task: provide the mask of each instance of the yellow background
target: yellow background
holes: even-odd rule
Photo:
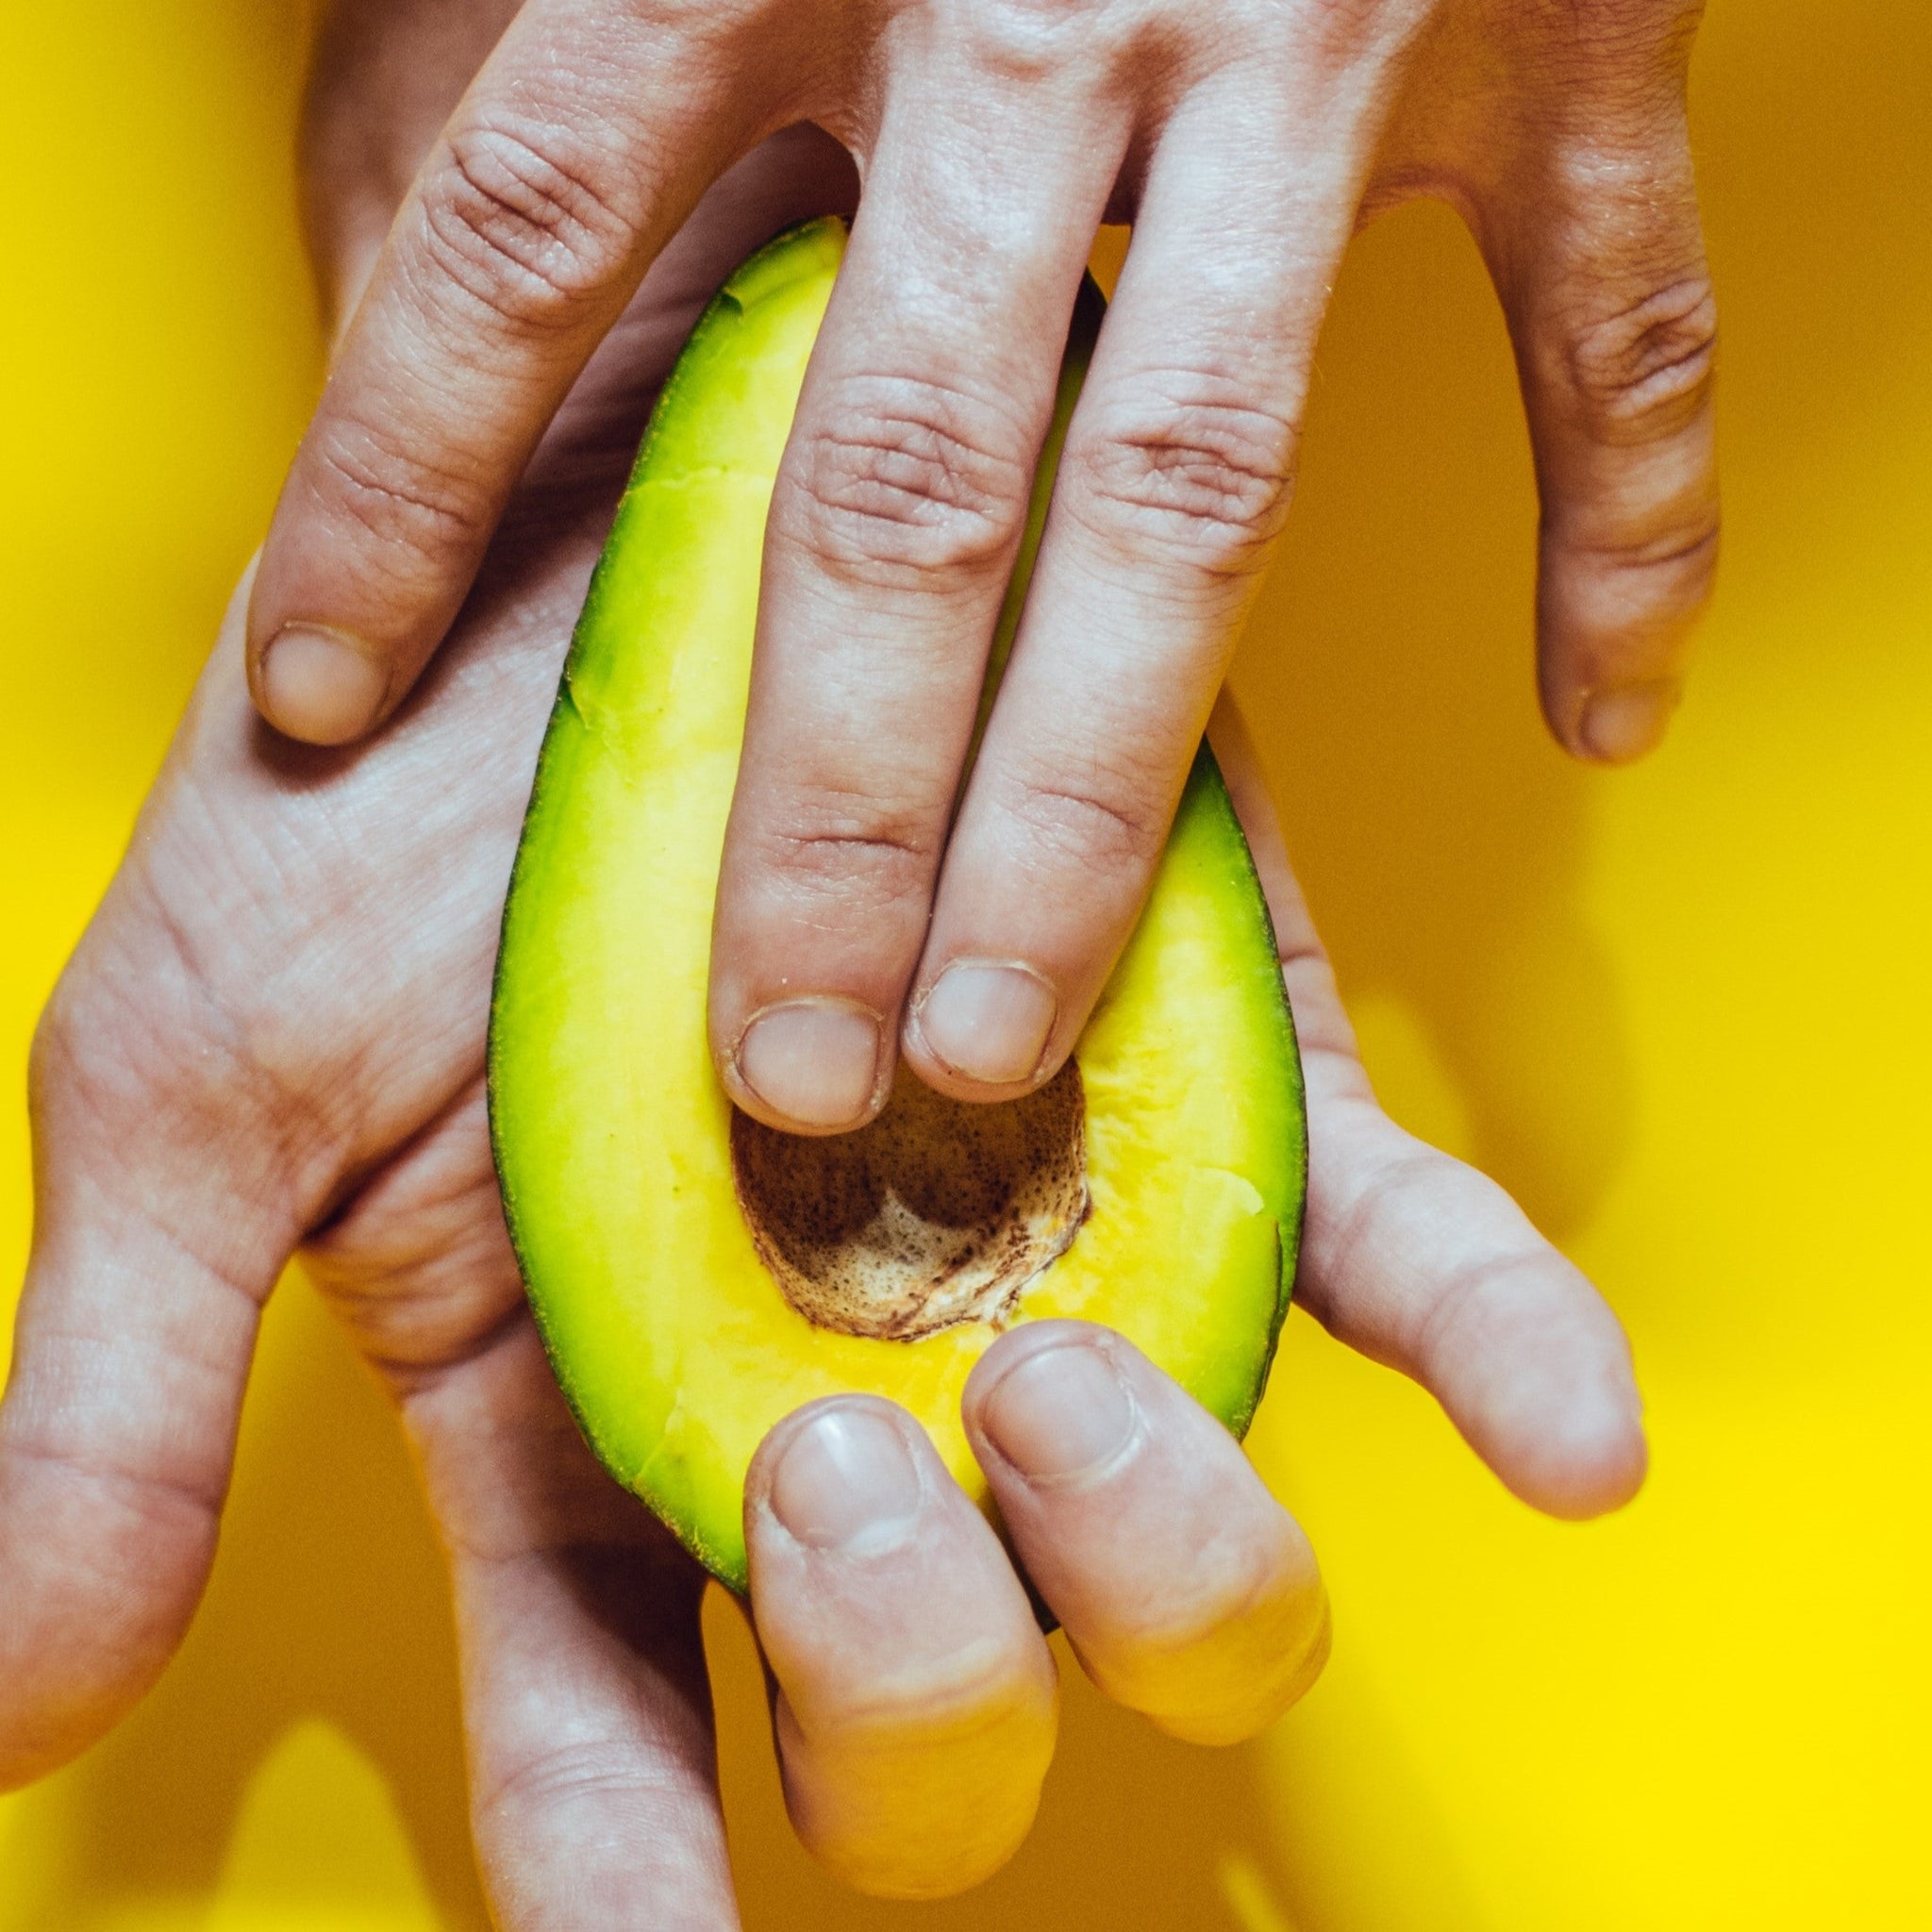
[[[1166,1743],[1075,1686],[1039,1833],[1011,1870],[973,1898],[926,1910],[863,1905],[820,1880],[785,1835],[745,1641],[720,1617],[725,1779],[752,1927],[1234,1927],[1236,1932],[1491,1932],[1932,1924],[1926,1840],[1932,1322],[1926,1258],[1932,840],[1932,12],[1915,0],[1717,0],[1700,54],[1694,111],[1725,325],[1723,408],[1729,520],[1724,588],[1680,724],[1661,758],[1629,775],[1566,766],[1540,735],[1528,670],[1531,482],[1502,331],[1469,245],[1440,210],[1401,212],[1357,244],[1324,346],[1294,536],[1247,646],[1240,681],[1273,760],[1296,851],[1392,1110],[1496,1173],[1605,1287],[1634,1333],[1655,1434],[1653,1482],[1623,1517],[1584,1530],[1542,1524],[1502,1494],[1421,1395],[1294,1320],[1255,1445],[1321,1546],[1338,1610],[1334,1666],[1304,1707],[1252,1748],[1210,1756]],[[1,12],[0,474],[0,1058],[16,1094],[34,1012],[101,887],[303,419],[319,357],[293,228],[288,154],[303,34],[294,0],[9,0]],[[450,1641],[436,1561],[388,1415],[299,1282],[271,1312],[223,1555],[203,1616],[176,1667],[130,1724],[70,1772],[0,1805],[0,1930],[480,1927],[463,1826]],[[13,1101],[0,1111],[0,1274],[16,1280],[29,1223],[25,1124]]]

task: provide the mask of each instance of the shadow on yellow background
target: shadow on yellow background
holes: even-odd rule
[[[1729,527],[1724,591],[1673,743],[1641,773],[1606,776],[1564,764],[1535,722],[1527,641],[1533,493],[1502,330],[1467,242],[1441,210],[1405,210],[1357,243],[1324,348],[1295,529],[1238,673],[1384,1096],[1401,1118],[1495,1172],[1605,1287],[1633,1329],[1655,1424],[1654,1481],[1631,1511],[1584,1531],[1540,1523],[1501,1494],[1423,1397],[1293,1321],[1254,1449],[1322,1547],[1339,1616],[1335,1665],[1304,1707],[1252,1748],[1208,1755],[1168,1743],[1070,1682],[1066,1732],[1037,1837],[1011,1870],[972,1898],[926,1909],[866,1905],[817,1877],[784,1831],[748,1641],[715,1603],[726,1785],[748,1924],[797,1932],[893,1925],[1409,1932],[1924,1925],[1932,1914],[1922,1840],[1932,1704],[1922,1624],[1928,1568],[1925,963],[1932,941],[1932,14],[1894,0],[1718,0],[1701,53],[1695,110],[1726,330],[1724,408]],[[16,1086],[34,1013],[107,874],[302,421],[319,359],[291,222],[288,149],[303,37],[292,0],[108,0],[92,9],[11,8],[0,22],[7,299],[0,311],[5,710],[0,715],[0,1034]],[[464,1829],[453,1661],[438,1564],[389,1415],[300,1282],[272,1309],[216,1583],[185,1654],[137,1718],[68,1773],[0,1805],[0,1932],[482,1927]],[[24,1122],[0,1113],[0,1263],[17,1280],[29,1215]]]

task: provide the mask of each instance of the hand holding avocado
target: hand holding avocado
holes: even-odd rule
[[[528,0],[433,145],[389,233],[278,509],[248,614],[250,679],[267,716],[297,739],[347,742],[400,705],[459,607],[515,478],[576,375],[704,188],[774,129],[814,120],[858,157],[866,191],[773,500],[746,740],[717,900],[709,1030],[720,1078],[745,1111],[794,1132],[848,1129],[877,1111],[900,1055],[928,1086],[964,1100],[1015,1096],[1058,1074],[1134,925],[1244,612],[1285,516],[1312,348],[1341,250],[1363,215],[1424,192],[1457,206],[1483,247],[1515,338],[1544,501],[1540,619],[1543,705],[1557,738],[1580,756],[1621,760],[1660,737],[1715,552],[1709,303],[1683,110],[1695,0],[1613,0],[1564,8],[1507,0],[1113,0],[863,3],[851,0]],[[1134,244],[1068,441],[1029,606],[970,784],[958,797],[989,649],[1053,407],[1058,356],[1097,224],[1131,218]]]
[[[813,1138],[776,1131],[731,1106],[706,1051],[706,980],[718,875],[752,673],[759,551],[781,454],[847,240],[844,221],[834,215],[785,231],[738,268],[705,311],[664,387],[593,579],[557,696],[512,877],[494,989],[490,1055],[491,1121],[508,1227],[558,1380],[598,1457],[728,1586],[746,1588],[745,1478],[761,1438],[815,1399],[863,1392],[902,1406],[966,1491],[984,1500],[983,1451],[962,1429],[963,1389],[978,1358],[1013,1322],[1074,1317],[1118,1328],[1239,1436],[1259,1401],[1293,1281],[1307,1166],[1301,1074],[1272,927],[1246,843],[1212,753],[1201,751],[1141,918],[1076,1049],[1050,1082],[1004,1103],[958,1101],[901,1070],[889,1104],[861,1129]],[[996,670],[1024,604],[1054,469],[1045,461],[994,653]],[[1073,411],[1104,305],[1089,288],[1068,345],[1056,424]]]
[[[0,1783],[26,1779],[86,1746],[140,1697],[178,1643],[208,1571],[259,1306],[296,1251],[400,1406],[452,1563],[479,1854],[502,1924],[598,1932],[642,1924],[733,1924],[696,1617],[703,1571],[596,1466],[556,1391],[506,1241],[484,1123],[484,1026],[501,905],[550,693],[652,393],[704,302],[743,255],[785,225],[840,205],[844,177],[821,144],[794,135],[769,145],[728,178],[660,261],[546,435],[491,546],[469,606],[408,713],[371,746],[341,755],[293,747],[254,721],[245,691],[241,596],[115,885],[50,1008],[35,1055],[34,1103],[40,1214],[0,1439]],[[813,1410],[773,1432],[751,1471],[752,1610],[780,1689],[776,1725],[794,1817],[818,1851],[857,1881],[889,1890],[948,1890],[997,1863],[1025,1828],[1053,1737],[1053,1683],[1035,1621],[999,1542],[903,1410],[867,1402]],[[963,1424],[1016,1548],[1104,1690],[1185,1737],[1231,1738],[1265,1723],[1319,1667],[1326,1615],[1311,1554],[1221,1424],[1129,1345],[1086,1324],[1026,1323],[989,1350],[964,1390]],[[1641,1479],[1643,1448],[1626,1352],[1612,1316],[1491,1183],[1402,1133],[1376,1107],[1238,727],[1222,715],[1213,741],[1268,892],[1305,1063],[1312,1157],[1299,1296],[1339,1337],[1422,1379],[1506,1483],[1563,1515],[1613,1507]],[[336,211],[382,187],[337,181]]]

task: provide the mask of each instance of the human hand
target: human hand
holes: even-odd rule
[[[438,139],[388,238],[276,513],[247,621],[252,681],[266,713],[298,739],[353,740],[400,704],[456,613],[514,479],[579,368],[708,180],[776,126],[816,119],[858,156],[867,187],[773,507],[750,721],[717,907],[710,1028],[720,1074],[737,1103],[774,1124],[815,1132],[852,1126],[877,1108],[899,1051],[931,1086],[968,1100],[1021,1093],[1060,1066],[1131,927],[1242,617],[1285,515],[1312,346],[1342,246],[1363,214],[1424,192],[1454,202],[1482,244],[1515,338],[1543,499],[1540,682],[1552,729],[1579,755],[1618,760],[1655,742],[1674,704],[1687,629],[1708,587],[1717,528],[1708,385],[1713,321],[1685,132],[1684,84],[1697,0],[1267,0],[735,1],[529,0]],[[958,783],[1079,274],[1101,219],[1135,221],[1133,246],[1061,461],[1056,502],[1013,658],[963,799]]]
[[[809,140],[758,156],[663,261],[533,462],[462,622],[408,716],[377,744],[346,756],[293,750],[253,724],[244,696],[239,601],[115,886],[50,1008],[34,1061],[40,1215],[0,1439],[0,1783],[33,1776],[92,1740],[151,1683],[182,1634],[208,1568],[259,1304],[295,1247],[400,1405],[450,1559],[458,1614],[476,1838],[497,1912],[510,1927],[731,1924],[698,1632],[699,1573],[589,1458],[542,1362],[503,1235],[482,1119],[483,1027],[497,918],[535,751],[569,628],[652,389],[710,287],[773,228],[835,202],[843,184]],[[794,1816],[822,1857],[874,1889],[943,1891],[980,1876],[1024,1832],[1052,1739],[1051,1669],[1007,1558],[893,1410],[835,1404],[829,1443],[796,1418],[774,1432],[750,1488],[755,1618],[781,1693],[775,1717]],[[1318,1665],[1324,1613],[1307,1548],[1220,1430],[1116,1341],[1035,1325],[990,1351],[968,1406],[1017,1549],[1102,1685],[1183,1735],[1236,1736],[1265,1722]],[[1489,1182],[1403,1136],[1375,1108],[1239,741],[1218,741],[1274,900],[1307,1059],[1314,1158],[1300,1297],[1340,1334],[1424,1377],[1503,1478],[1541,1506],[1576,1515],[1618,1502],[1640,1478],[1642,1452],[1624,1343],[1606,1309]],[[1005,1399],[1058,1368],[1047,1408],[1066,1412],[1095,1347],[1125,1375],[1141,1426],[1102,1481],[1029,1485],[989,1438],[1068,1452]],[[893,1459],[863,1451],[880,1414],[918,1475],[921,1505],[884,1547],[828,1547],[827,1520]]]

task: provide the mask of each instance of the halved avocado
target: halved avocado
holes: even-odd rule
[[[978,1108],[941,1098],[904,1074],[881,1120],[851,1136],[797,1141],[737,1115],[713,1074],[705,1013],[713,899],[740,754],[768,504],[809,357],[844,246],[844,225],[829,219],[789,231],[746,261],[706,310],[663,391],[588,595],[541,755],[506,912],[490,1037],[490,1116],[508,1221],[537,1320],[562,1389],[597,1456],[729,1587],[746,1586],[741,1495],[748,1463],[766,1430],[798,1405],[837,1391],[871,1391],[909,1409],[970,1494],[986,1497],[959,1420],[960,1391],[972,1364],[1008,1324],[1046,1316],[1080,1316],[1119,1328],[1239,1434],[1260,1398],[1291,1285],[1307,1168],[1301,1074],[1269,919],[1243,837],[1211,755],[1201,750],[1139,926],[1063,1074],[1026,1101]],[[1045,511],[1058,448],[1097,331],[1102,300],[1084,291],[1025,544],[996,644],[994,675],[1010,641]]]

